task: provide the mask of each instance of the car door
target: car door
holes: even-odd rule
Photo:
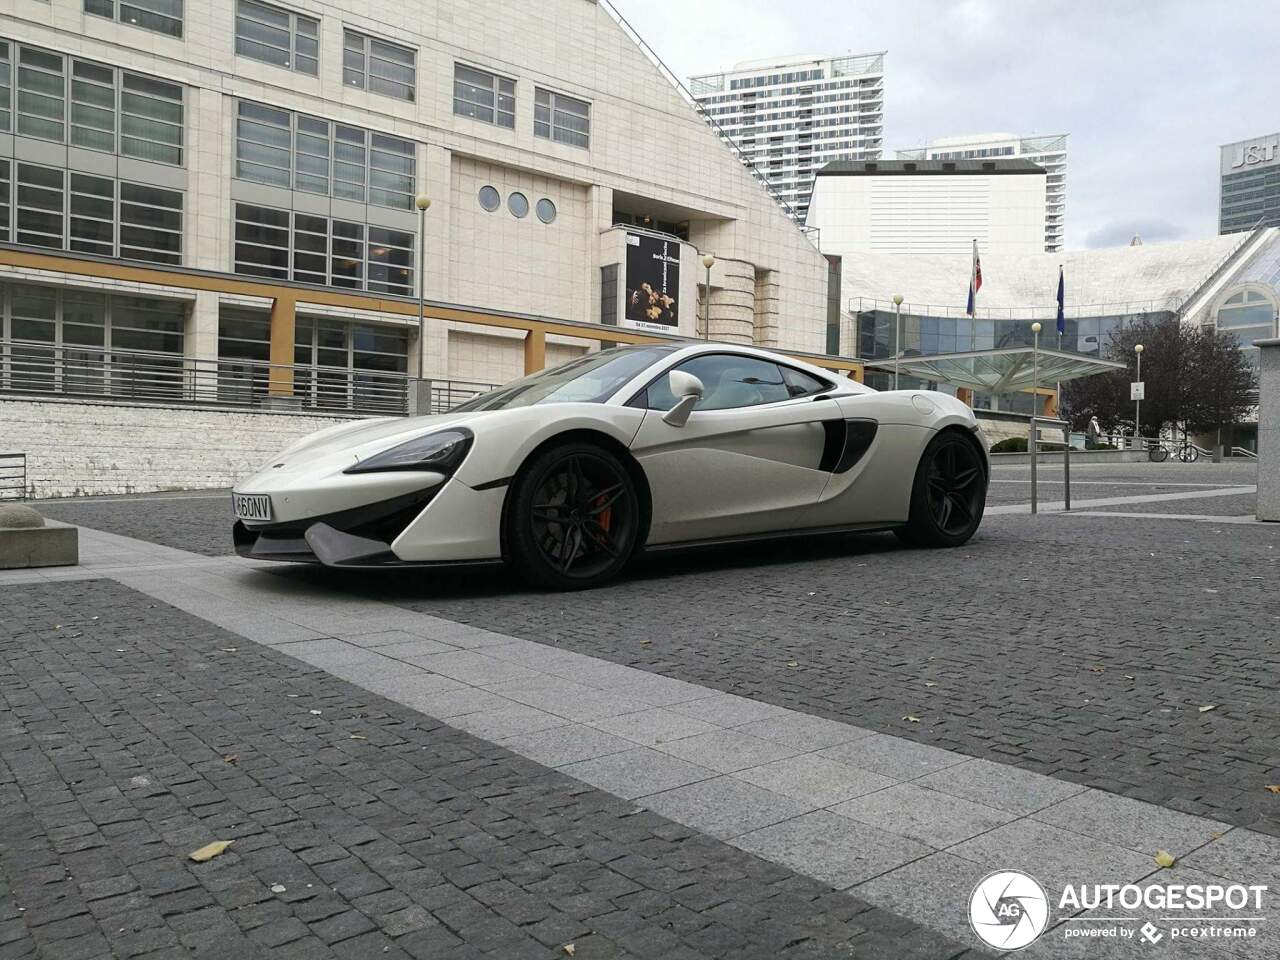
[[[699,377],[705,393],[684,426],[671,426],[662,417],[676,402],[665,371],[632,401],[647,410],[631,448],[649,479],[653,504],[649,544],[697,541],[786,529],[818,500],[831,473],[821,468],[828,437],[822,420],[841,416],[833,400],[816,392],[826,386],[813,378],[762,358],[728,352],[698,355],[673,367]]]

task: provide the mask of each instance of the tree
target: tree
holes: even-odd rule
[[[1199,431],[1216,431],[1217,445],[1221,445],[1222,426],[1237,422],[1251,411],[1258,403],[1258,375],[1244,355],[1235,336],[1212,327],[1197,329],[1191,346],[1193,355],[1191,405],[1186,418],[1189,428]]]
[[[1135,344],[1143,343],[1142,378],[1147,388],[1141,406],[1141,435],[1157,437],[1164,426],[1175,425],[1208,430],[1237,420],[1256,404],[1256,376],[1232,336],[1213,329],[1185,325],[1174,316],[1157,320],[1144,319],[1114,328],[1103,352],[1105,358],[1126,364],[1126,370],[1101,374],[1068,383],[1064,389],[1064,405],[1075,429],[1083,429],[1092,415],[1110,432],[1133,428],[1134,403],[1130,398],[1129,383],[1137,379]]]

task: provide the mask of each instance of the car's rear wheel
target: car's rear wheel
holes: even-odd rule
[[[956,431],[944,431],[936,436],[927,446],[918,465],[913,486],[908,525],[895,531],[900,539],[913,546],[930,547],[954,547],[967,542],[980,525],[985,505],[987,478],[980,452],[972,441]]]
[[[640,506],[635,485],[623,464],[611,452],[590,443],[574,442],[553,446],[534,456],[521,470],[513,485],[507,517],[507,553],[517,572],[534,585],[564,590],[592,588],[609,581],[625,567],[635,548],[640,527]]]

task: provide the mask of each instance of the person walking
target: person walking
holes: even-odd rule
[[[1096,416],[1092,416],[1086,427],[1085,433],[1086,449],[1090,450],[1097,449],[1100,445],[1100,438],[1102,434],[1102,430],[1099,422]]]

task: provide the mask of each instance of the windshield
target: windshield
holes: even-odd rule
[[[469,400],[453,408],[451,412],[493,410],[542,404],[577,402],[601,403],[608,399],[623,385],[645,369],[677,349],[679,345],[655,345],[640,347],[619,347],[588,354],[558,366],[541,371]]]

